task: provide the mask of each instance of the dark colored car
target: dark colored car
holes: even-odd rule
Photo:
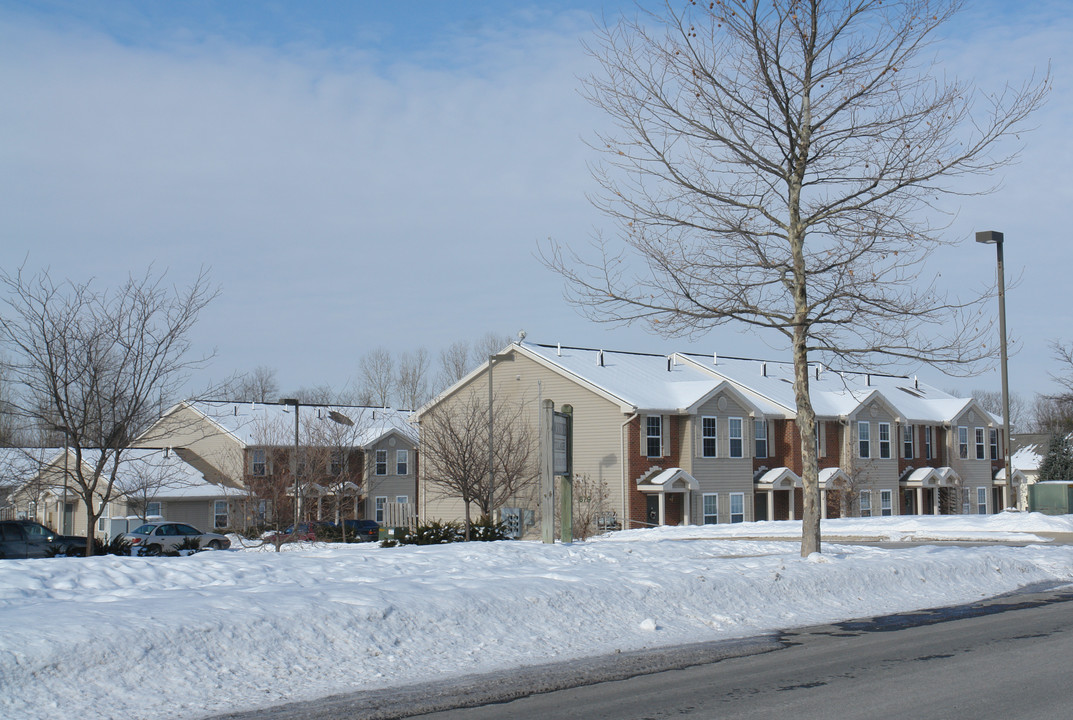
[[[85,555],[86,539],[82,537],[60,535],[43,525],[29,520],[14,520],[12,521],[0,521],[0,558],[37,558],[48,557],[59,554],[74,555]]]
[[[348,519],[343,521],[348,539],[355,538],[364,541],[378,541],[380,525],[375,520],[360,520]]]

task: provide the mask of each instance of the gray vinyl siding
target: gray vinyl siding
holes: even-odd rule
[[[753,416],[729,393],[723,392],[713,397],[700,407],[695,415],[689,418],[689,436],[692,442],[689,454],[683,453],[683,461],[690,463],[689,471],[698,481],[700,492],[693,494],[691,511],[694,523],[703,523],[702,494],[718,493],[718,522],[723,523],[730,521],[730,492],[745,493],[745,518],[748,522],[754,519],[752,498],[753,492]],[[703,457],[702,424],[704,417],[716,417],[716,427],[717,457]],[[742,458],[730,458],[729,419],[733,417],[742,419]]]
[[[849,440],[845,447],[843,470],[851,477],[851,484],[859,490],[870,490],[872,504],[872,517],[880,514],[880,490],[892,491],[892,512],[897,515],[900,511],[900,491],[898,473],[901,445],[900,426],[893,415],[884,404],[873,400],[851,417],[844,433]],[[870,432],[870,458],[859,457],[859,422],[868,422]],[[885,459],[880,457],[880,426],[883,422],[889,425],[890,457]]]
[[[948,435],[950,465],[961,478],[963,487],[970,489],[973,494],[977,486],[990,488],[993,484],[993,475],[991,469],[989,438],[990,419],[976,407],[970,406],[952,421]],[[960,458],[958,446],[958,427],[966,427],[968,431],[968,457],[964,459]],[[975,454],[975,428],[984,428],[984,459],[978,461]],[[969,500],[975,509],[975,494]]]

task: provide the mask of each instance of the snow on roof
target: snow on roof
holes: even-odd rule
[[[224,401],[188,401],[188,405],[214,422],[246,446],[257,445],[288,444],[293,441],[294,411],[291,406],[269,403],[230,402]],[[305,426],[311,422],[337,425],[328,415],[334,412],[353,420],[355,430],[354,445],[365,447],[392,432],[399,432],[411,438],[416,434],[407,420],[409,412],[390,408],[337,405],[329,406],[301,405],[299,409],[299,426]]]
[[[765,417],[794,417],[795,411],[793,363],[678,352],[671,356],[539,344],[522,342],[504,349],[521,348],[617,399],[625,406],[638,410],[680,412],[690,408],[717,389],[721,380],[727,381]],[[871,398],[881,398],[908,422],[940,424],[951,421],[973,402],[971,398],[959,398],[912,378],[882,374],[838,373],[814,364],[810,370],[809,385],[812,403],[818,417],[835,418],[851,415]]]
[[[37,474],[41,467],[63,453],[64,449],[60,448],[0,448],[0,485],[21,484]]]
[[[162,449],[143,449],[127,448],[120,454],[121,460],[117,473],[115,487],[117,492],[135,496],[145,493],[154,499],[186,499],[219,498],[228,495],[245,494],[241,490],[227,488],[207,480],[202,472],[182,459],[176,452]],[[91,466],[100,459],[100,450],[83,450],[82,455],[84,463]]]

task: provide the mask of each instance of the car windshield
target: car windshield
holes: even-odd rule
[[[130,532],[133,534],[140,534],[147,535],[151,533],[153,529],[153,525],[146,524],[139,527]]]

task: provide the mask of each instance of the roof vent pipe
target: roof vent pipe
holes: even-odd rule
[[[713,365],[718,365],[718,356],[717,352],[713,352]]]
[[[761,374],[763,377],[767,377],[767,363],[762,361],[761,366]]]
[[[866,374],[866,386],[871,386],[871,374]]]
[[[821,378],[821,367],[822,366],[818,365],[815,368],[815,378],[818,382]]]
[[[557,357],[561,357],[561,343],[557,343]]]
[[[237,418],[238,412],[238,407],[236,404],[234,407],[234,416],[236,416]]]
[[[599,367],[604,367],[604,351],[600,349],[597,353],[597,363]]]
[[[918,377],[914,375],[914,389],[920,390],[919,389],[919,384]]]
[[[668,356],[667,359],[667,368],[668,372],[672,371],[672,369],[674,365],[674,360],[673,356]]]

